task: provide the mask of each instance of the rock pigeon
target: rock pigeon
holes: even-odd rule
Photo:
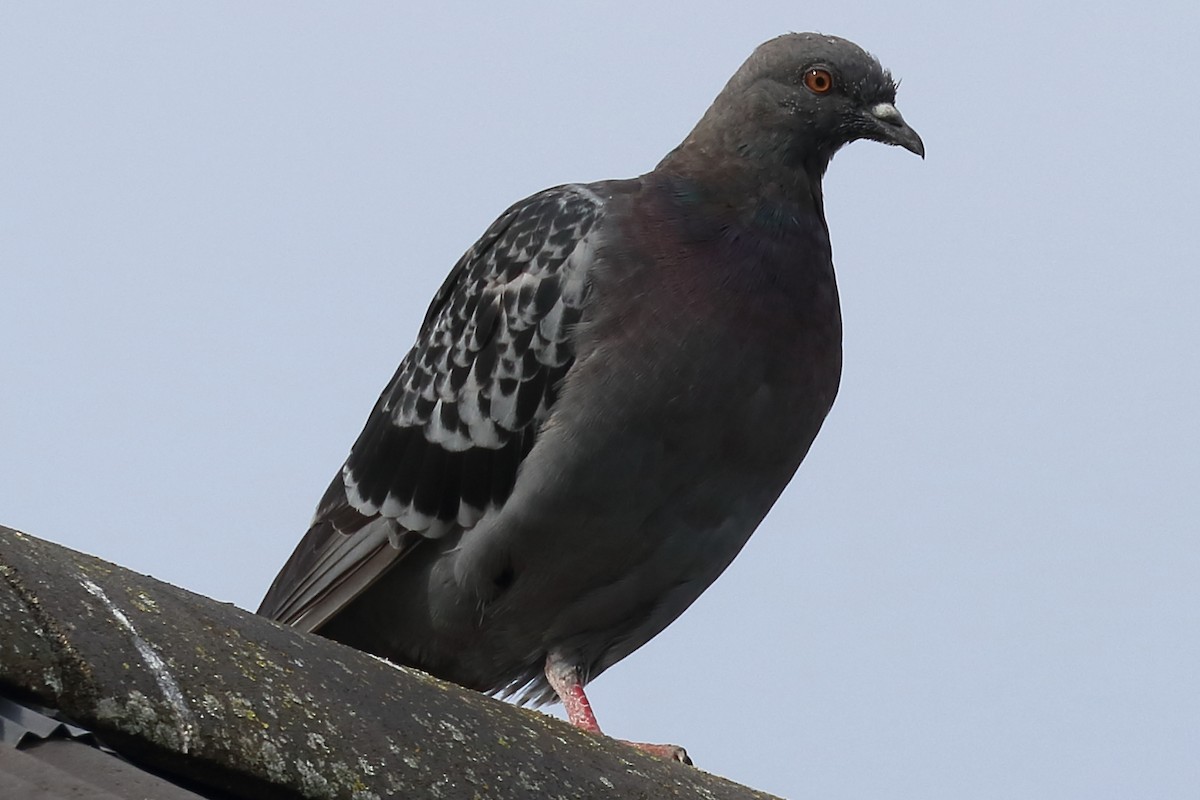
[[[727,568],[791,479],[835,399],[841,371],[841,320],[822,194],[822,177],[835,151],[853,140],[870,139],[924,155],[924,144],[895,107],[896,83],[875,58],[848,40],[812,33],[782,35],[756,48],[682,143],[642,177],[549,188],[509,207],[457,263],[433,299],[412,347],[378,400],[346,461],[319,503],[313,523],[263,599],[259,613],[477,690],[539,703],[560,699],[572,724],[600,733],[582,687],[674,621]],[[637,744],[655,754],[687,761],[678,746]]]

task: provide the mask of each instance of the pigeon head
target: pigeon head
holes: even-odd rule
[[[815,178],[823,174],[834,153],[844,145],[862,138],[898,146],[924,157],[924,145],[918,134],[906,123],[895,105],[897,84],[877,59],[849,40],[815,33],[785,34],[760,45],[733,76],[677,153],[708,161],[746,160],[768,169],[799,168]]]

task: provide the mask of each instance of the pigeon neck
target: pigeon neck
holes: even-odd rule
[[[809,164],[784,157],[779,149],[752,147],[734,149],[719,147],[693,134],[660,163],[654,172],[665,177],[677,194],[749,225],[757,226],[765,219],[777,217],[781,219],[824,218],[822,178],[827,159],[818,164]]]

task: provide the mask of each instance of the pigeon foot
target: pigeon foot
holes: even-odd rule
[[[578,668],[557,654],[552,653],[547,656],[545,671],[548,681],[562,702],[570,723],[580,729],[596,735],[604,735],[600,728],[583,687]],[[685,749],[677,745],[644,743],[618,739],[616,740],[659,758],[689,765],[694,765]]]

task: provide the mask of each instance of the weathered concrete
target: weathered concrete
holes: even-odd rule
[[[166,772],[246,797],[375,798],[670,798],[747,799],[768,797],[694,768],[658,760],[616,742],[586,735],[559,721],[390,664],[316,636],[307,635],[87,555],[0,526],[0,681],[92,728],[116,748]]]

